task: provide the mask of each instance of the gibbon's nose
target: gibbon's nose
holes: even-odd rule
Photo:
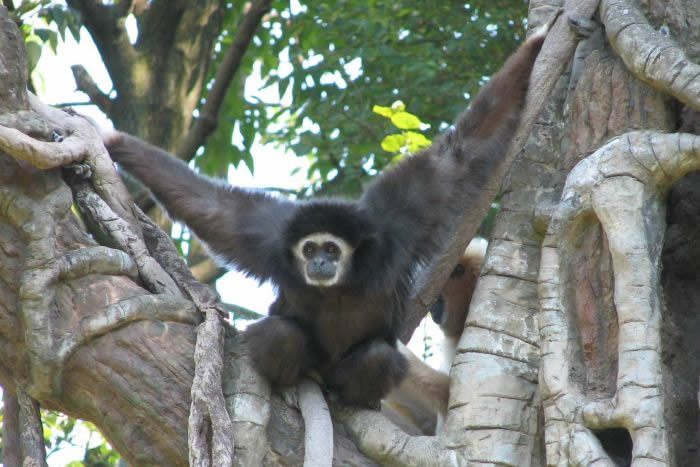
[[[332,262],[327,259],[323,257],[316,257],[311,260],[307,265],[307,273],[310,278],[316,280],[326,280],[330,279],[334,277],[336,273],[336,269]]]

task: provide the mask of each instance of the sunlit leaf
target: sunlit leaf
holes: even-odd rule
[[[404,133],[406,140],[406,145],[410,153],[414,153],[419,151],[430,146],[432,141],[419,132],[408,131]]]
[[[391,117],[391,121],[397,128],[405,130],[414,129],[419,129],[421,125],[421,121],[414,115],[404,111],[394,113]]]
[[[29,68],[31,71],[35,68],[38,62],[42,52],[42,46],[36,42],[32,41],[25,44],[26,48]]]
[[[394,153],[400,151],[406,142],[406,137],[401,134],[394,134],[386,136],[382,141],[381,144],[382,149],[388,152]]]
[[[372,109],[373,112],[382,116],[389,118],[391,118],[394,113],[394,112],[391,107],[387,107],[376,105],[374,105]]]

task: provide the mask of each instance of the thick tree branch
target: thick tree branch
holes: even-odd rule
[[[600,9],[607,36],[612,46],[631,72],[641,80],[662,91],[672,95],[693,109],[700,110],[700,64],[693,62],[686,52],[672,39],[653,28],[639,9],[638,3],[625,0],[602,0]]]
[[[139,19],[140,41],[140,45],[147,49],[157,51],[168,50],[172,45],[173,38],[182,18],[183,12],[188,8],[188,2],[185,0],[154,0],[149,7]]]
[[[71,334],[61,343],[57,356],[62,362],[68,359],[78,348],[103,335],[133,322],[145,320],[152,320],[169,321],[193,325],[199,324],[199,317],[192,303],[181,298],[166,294],[154,294],[152,295],[142,295],[126,299],[117,303],[112,304],[79,322]]]
[[[395,425],[379,412],[352,408],[342,408],[333,411],[334,415],[345,423],[359,448],[372,459],[382,465],[391,466],[419,465],[426,467],[437,467],[449,465],[468,465],[467,461],[458,450],[440,449],[439,437],[415,436],[408,435]]]
[[[593,430],[625,427],[632,437],[634,462],[652,458],[661,466],[670,463],[669,442],[664,423],[662,344],[662,294],[659,270],[663,229],[648,227],[665,224],[664,195],[674,182],[684,175],[700,167],[700,136],[643,131],[629,133],[615,138],[582,161],[570,172],[559,203],[556,207],[543,246],[539,279],[540,311],[539,324],[542,347],[540,386],[545,402],[546,429],[548,464],[557,464],[557,457],[568,449],[570,458],[593,459],[602,454]],[[592,217],[598,220],[607,238],[614,269],[614,306],[619,328],[615,394],[608,398],[588,398],[576,371],[573,326],[577,312],[570,285],[577,278],[569,259],[580,246],[583,230],[594,224]],[[561,445],[569,438],[570,446]]]
[[[244,55],[263,16],[270,8],[270,0],[255,0],[239,25],[234,39],[217,71],[213,86],[209,91],[205,103],[200,112],[200,116],[189,131],[186,138],[177,152],[178,156],[188,160],[192,158],[199,147],[205,143],[206,139],[217,127],[219,112],[224,100],[230,84],[238,69]]]
[[[92,274],[125,275],[133,279],[138,278],[138,269],[131,257],[122,251],[102,246],[84,248],[67,253],[60,261],[58,265],[60,279],[71,279]]]
[[[85,158],[87,149],[82,138],[69,136],[60,142],[46,142],[35,139],[13,128],[0,126],[0,150],[17,159],[26,161],[38,168],[47,169],[64,166],[73,162],[79,161]]]

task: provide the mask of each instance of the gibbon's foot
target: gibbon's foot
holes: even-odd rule
[[[256,367],[270,382],[273,386],[286,387],[296,384],[304,373],[313,366],[314,360],[310,343],[306,334],[302,328],[293,321],[277,316],[270,316],[252,324],[244,331],[244,336]]]
[[[349,404],[368,407],[378,410],[380,406],[380,400],[393,388],[397,386],[406,375],[408,364],[406,358],[382,338],[375,338],[362,344],[353,350],[339,361],[332,364],[322,372],[326,384],[337,393],[343,402]]]
[[[91,167],[87,164],[80,162],[76,162],[67,165],[62,168],[68,171],[72,174],[76,176],[81,179],[87,179],[91,178],[92,174]]]

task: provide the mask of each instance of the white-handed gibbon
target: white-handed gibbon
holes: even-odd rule
[[[449,228],[462,213],[456,211],[456,199],[472,192],[476,196],[490,180],[493,168],[502,164],[520,119],[532,67],[546,34],[546,28],[527,39],[473,99],[470,109],[428,149],[414,155],[377,177],[358,200],[322,199],[295,201],[235,186],[197,174],[175,157],[130,135],[117,132],[106,134],[103,141],[114,161],[145,184],[173,218],[183,221],[219,258],[254,277],[276,284],[279,296],[269,309],[269,316],[249,326],[243,334],[256,368],[275,386],[293,386],[309,369],[318,372],[326,385],[348,403],[373,406],[410,373],[408,360],[397,348],[397,333],[402,323],[417,266],[429,263],[441,250]]]
[[[466,249],[441,290],[440,294],[430,310],[433,321],[438,324],[444,335],[444,339],[440,350],[441,361],[439,367],[441,371],[449,372],[455,354],[458,341],[462,334],[470,304],[485,256],[487,244],[486,240],[479,238],[474,238]]]
[[[418,434],[431,435],[440,430],[446,417],[449,394],[449,373],[459,339],[463,331],[473,293],[479,277],[486,251],[487,241],[480,238],[474,238],[468,246],[443,287],[439,296],[431,308],[431,317],[439,326],[444,336],[439,352],[440,362],[439,371],[430,367],[399,342],[399,350],[409,361],[408,374],[399,385],[391,390],[382,402],[382,412],[397,425],[410,434]]]

